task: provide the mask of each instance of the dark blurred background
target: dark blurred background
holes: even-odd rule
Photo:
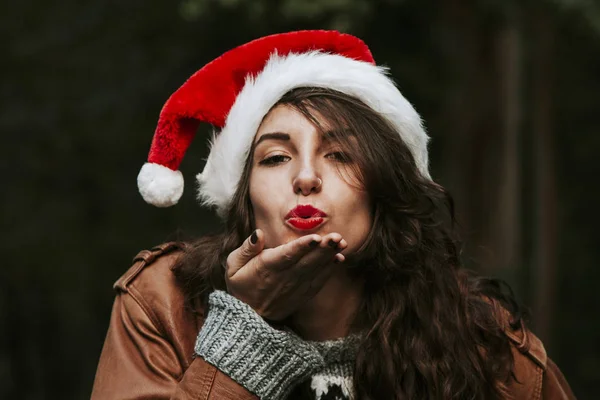
[[[600,4],[590,0],[281,0],[190,0],[50,1],[3,2],[0,6],[0,70],[0,131],[2,135],[2,263],[0,273],[0,399],[88,399],[114,296],[111,285],[127,268],[136,252],[167,240],[190,238],[219,228],[215,215],[195,205],[194,175],[203,169],[209,127],[203,127],[181,167],[188,184],[181,203],[170,209],[157,209],[145,204],[137,192],[136,176],[145,159],[162,104],[193,72],[226,50],[262,35],[297,29],[332,28],[359,35],[370,45],[377,61],[390,67],[398,86],[424,117],[431,139],[431,166],[433,177],[453,193],[463,230],[465,264],[485,274],[503,278],[511,284],[520,300],[533,311],[532,328],[543,340],[550,356],[558,363],[580,399],[593,399],[600,385],[600,308],[597,294],[600,277],[599,203],[600,147]]]

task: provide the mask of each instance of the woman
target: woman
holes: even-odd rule
[[[265,37],[230,51],[198,71],[169,99],[162,111],[149,156],[137,180],[144,200],[161,207],[176,204],[184,185],[177,168],[200,120],[218,126],[204,172],[198,176],[202,203],[215,207],[225,222],[225,232],[187,244],[169,244],[139,254],[133,267],[115,284],[118,293],[94,386],[92,398],[331,399],[564,399],[575,398],[559,370],[546,355],[542,343],[525,328],[522,314],[510,294],[496,281],[471,276],[461,269],[451,197],[428,176],[427,137],[417,113],[373,60],[367,46],[355,37],[335,32],[305,31]]]

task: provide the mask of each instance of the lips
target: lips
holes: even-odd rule
[[[313,229],[320,225],[324,222],[324,218],[328,216],[326,213],[310,205],[299,205],[289,211],[285,218],[290,225],[302,230],[308,230]]]

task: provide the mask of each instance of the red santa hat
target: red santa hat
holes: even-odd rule
[[[255,135],[263,118],[285,93],[297,87],[323,87],[333,89],[358,98],[389,121],[396,129],[413,154],[418,169],[424,177],[429,178],[427,145],[428,139],[419,116],[413,107],[403,96],[389,77],[386,69],[376,65],[369,49],[363,41],[349,34],[322,30],[292,32],[263,37],[228,51],[193,74],[167,101],[161,111],[148,158],[138,176],[138,187],[145,201],[159,207],[166,207],[176,204],[182,194],[184,185],[183,177],[178,168],[201,122],[207,122],[221,130],[212,137],[209,155],[204,170],[196,176],[199,183],[198,198],[205,205],[216,207],[220,214],[227,208],[241,178],[245,162]]]

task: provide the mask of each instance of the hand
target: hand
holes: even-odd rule
[[[346,242],[339,233],[332,233],[322,236],[315,234],[304,236],[286,244],[270,249],[264,249],[264,233],[257,229],[254,234],[228,256],[227,260],[226,283],[230,294],[249,305],[262,317],[275,321],[281,321],[318,293],[333,272],[332,264],[344,262],[345,256],[338,252],[348,247]]]

